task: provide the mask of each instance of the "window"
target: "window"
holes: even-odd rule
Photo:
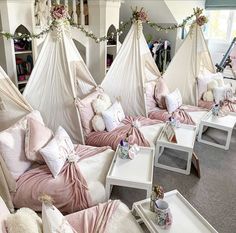
[[[236,37],[236,10],[211,10],[207,11],[207,14],[209,21],[207,25],[206,32],[206,37],[209,39],[218,40],[226,42],[231,42],[234,37]]]

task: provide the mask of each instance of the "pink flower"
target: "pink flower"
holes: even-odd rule
[[[51,11],[51,15],[54,20],[63,19],[68,19],[69,17],[69,15],[64,5],[57,5],[53,6],[53,7]]]
[[[202,26],[209,21],[208,20],[206,17],[206,16],[202,15],[202,16],[197,17],[196,22],[199,26]]]

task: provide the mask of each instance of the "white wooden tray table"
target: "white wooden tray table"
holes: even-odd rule
[[[111,191],[112,186],[115,185],[134,188],[143,189],[147,191],[147,197],[151,197],[150,196],[152,189],[153,174],[154,158],[155,154],[153,148],[145,147],[139,147],[140,149],[139,153],[135,156],[133,160],[120,158],[118,151],[120,146],[118,146],[112,162],[106,178],[106,197],[108,201]]]
[[[229,149],[232,133],[233,130],[236,123],[236,117],[235,113],[229,113],[228,115],[221,117],[213,116],[211,111],[205,116],[204,116],[200,123],[198,138],[198,141],[209,145],[217,147],[222,149],[227,150]],[[225,145],[223,145],[203,139],[203,130],[205,126],[208,127],[214,128],[220,130],[225,131],[227,132],[226,141]]]
[[[174,129],[177,141],[177,143],[170,142],[167,138],[163,129],[157,139],[156,145],[155,166],[156,167],[158,167],[177,172],[188,175],[190,174],[192,156],[193,152],[194,145],[196,137],[196,133],[197,131],[196,126],[191,125],[181,124],[180,127]],[[187,152],[188,156],[186,169],[183,169],[166,165],[160,163],[159,160],[163,153],[164,152],[164,148],[168,148],[180,151]],[[164,125],[163,128],[164,129]]]
[[[156,214],[150,211],[150,199],[147,199],[134,203],[132,209],[134,215],[140,217],[139,221],[143,222],[151,233],[218,233],[207,221],[180,193],[176,190],[165,193],[164,200],[168,202],[169,206],[173,219],[172,225],[167,229],[162,229],[157,225],[155,220],[156,218]]]

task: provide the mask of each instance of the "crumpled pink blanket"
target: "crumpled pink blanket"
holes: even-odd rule
[[[41,211],[42,203],[38,199],[41,194],[46,194],[52,197],[55,201],[55,205],[61,212],[66,213],[70,213],[87,208],[91,205],[91,197],[87,185],[87,183],[80,171],[79,162],[84,159],[95,155],[104,151],[110,147],[106,147],[96,148],[82,145],[78,145],[76,149],[77,153],[80,157],[77,163],[70,163],[66,162],[62,170],[55,180],[52,175],[47,165],[41,165],[24,173],[17,181],[17,186],[16,193],[13,193],[12,197],[15,208],[27,207],[32,209],[36,211]]]
[[[149,113],[148,116],[151,119],[157,119],[163,121],[168,121],[170,117],[173,117],[181,123],[193,125],[195,125],[195,123],[192,118],[188,113],[189,112],[204,111],[208,110],[205,108],[188,105],[181,105],[176,111],[172,113],[167,113],[169,112],[165,109],[161,109],[157,108]]]
[[[88,209],[81,211],[65,216],[65,217],[70,224],[74,229],[76,232],[81,233],[104,233],[114,212],[115,212],[120,203],[119,199],[114,201],[110,201],[102,204],[98,204],[98,205]]]
[[[224,103],[223,110],[226,111],[232,112],[236,112],[236,101],[233,101],[228,100],[224,101]],[[199,107],[203,107],[209,109],[207,110],[211,110],[214,104],[214,102],[212,101],[207,101],[199,100],[198,105]]]
[[[150,146],[148,141],[145,138],[136,125],[137,121],[140,126],[151,125],[161,123],[163,122],[159,120],[154,120],[140,116],[136,117],[127,116],[122,122],[122,125],[109,132],[105,131],[99,132],[93,132],[88,135],[86,139],[86,143],[87,145],[96,146],[103,146],[108,145],[112,147],[115,151],[116,148],[119,144],[122,139],[126,138],[127,133],[128,134],[130,135],[128,140],[130,144],[135,144],[135,143],[140,146],[146,146],[146,147]]]

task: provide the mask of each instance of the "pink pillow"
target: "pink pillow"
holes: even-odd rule
[[[85,135],[87,135],[91,132],[93,131],[92,123],[92,119],[95,115],[94,110],[93,112],[92,101],[95,100],[98,96],[98,95],[102,93],[102,90],[100,89],[93,92],[87,96],[83,99],[82,100],[78,100],[77,105],[79,109],[81,120],[82,126],[85,133]]]
[[[164,78],[159,78],[159,79],[155,87],[154,93],[155,99],[159,108],[164,109],[166,109],[165,96],[169,94],[169,90],[166,84],[163,79]]]
[[[2,198],[0,196],[0,233],[7,233],[6,227],[5,225],[5,221],[10,214],[10,213]]]
[[[53,135],[52,131],[50,129],[43,125],[39,122],[33,119],[28,119],[27,123],[27,127],[25,137],[25,154],[28,159],[29,160],[34,161],[39,163],[43,163],[45,162],[39,151],[39,150],[47,144],[52,137]]]
[[[148,112],[152,111],[155,107],[156,108],[157,103],[156,102],[154,95],[155,85],[156,85],[156,81],[150,81],[152,82],[147,82],[145,88],[146,86],[146,100],[147,110]]]

